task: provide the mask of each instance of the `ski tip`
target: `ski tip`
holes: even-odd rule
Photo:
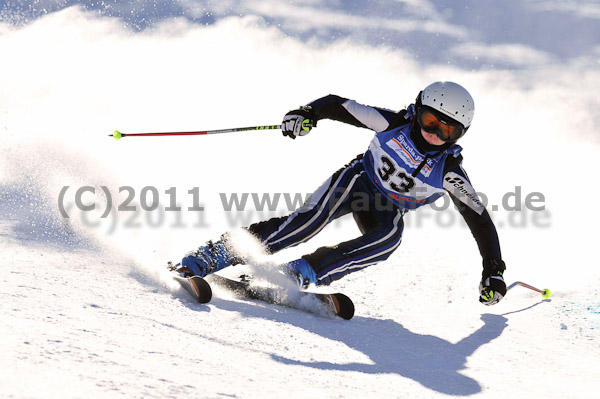
[[[338,292],[335,296],[339,304],[339,309],[338,316],[346,320],[350,320],[354,316],[355,310],[354,304],[351,299],[347,296]]]
[[[209,284],[202,278],[198,276],[194,276],[189,278],[190,283],[194,286],[194,289],[196,293],[195,297],[199,303],[208,303],[212,298],[212,290]]]
[[[187,278],[176,275],[171,276],[182,285],[182,287],[188,292],[200,303],[204,304],[209,302],[212,298],[212,290],[208,282],[202,278],[198,276],[194,276]]]

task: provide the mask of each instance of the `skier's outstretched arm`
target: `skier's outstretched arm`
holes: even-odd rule
[[[376,132],[387,130],[393,120],[397,117],[398,113],[391,110],[361,104],[353,100],[330,94],[322,98],[316,100],[308,104],[314,114],[316,121],[324,119],[328,119],[337,121],[372,130]]]
[[[483,270],[480,285],[480,302],[489,305],[498,303],[506,293],[506,286],[503,279],[503,273],[506,268],[501,256],[500,246],[497,231],[491,217],[478,197],[458,159],[458,165],[448,169],[444,176],[444,187],[449,194],[453,202],[463,217],[476,241],[483,260]]]
[[[314,127],[316,127],[319,120],[328,119],[346,123],[355,126],[365,128],[378,132],[387,130],[396,122],[403,113],[377,107],[367,106],[346,98],[331,94],[311,102],[307,105],[291,111],[286,114],[283,121],[283,134],[292,138],[306,135]]]

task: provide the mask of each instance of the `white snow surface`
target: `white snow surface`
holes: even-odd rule
[[[600,391],[600,297],[597,246],[597,160],[600,148],[600,47],[588,37],[599,32],[598,2],[530,1],[485,8],[463,0],[445,8],[432,1],[394,1],[394,7],[410,7],[411,15],[389,15],[383,2],[373,2],[365,15],[342,2],[242,1],[236,13],[234,2],[221,2],[206,11],[211,20],[198,21],[203,2],[175,2],[187,18],[158,17],[145,29],[132,29],[131,21],[72,2],[35,2],[49,11],[28,19],[10,18],[10,1],[0,9],[0,192],[0,398],[150,397],[197,398],[501,397],[588,398]],[[321,121],[311,134],[293,141],[274,131],[168,138],[109,138],[111,132],[154,132],[216,129],[279,123],[286,111],[329,93],[396,110],[412,102],[419,90],[434,80],[458,81],[472,92],[477,110],[473,125],[462,141],[465,167],[475,187],[486,196],[500,236],[508,283],[519,280],[554,293],[548,301],[525,287],[514,287],[500,304],[488,308],[477,302],[481,263],[476,244],[455,210],[421,209],[408,215],[402,246],[385,262],[350,275],[321,291],[341,291],[355,300],[356,316],[348,321],[238,298],[216,287],[210,304],[196,304],[168,275],[163,265],[224,232],[286,212],[285,195],[305,195],[367,147],[373,133],[331,121]],[[360,234],[350,217],[335,222],[308,243],[268,256],[241,235],[237,245],[253,257],[252,265],[226,269],[228,276],[248,271],[267,281],[278,278],[277,265]],[[427,31],[427,40],[405,48],[383,39],[392,32],[416,36]],[[245,211],[227,210],[231,195],[248,195]],[[547,26],[581,35],[540,39]],[[278,206],[270,211],[252,201],[281,195]],[[524,207],[528,195],[538,200],[535,211]]]

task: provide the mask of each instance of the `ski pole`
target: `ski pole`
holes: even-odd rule
[[[548,299],[551,295],[551,291],[548,289],[539,289],[525,283],[517,281],[513,283],[507,287],[507,291],[513,288],[518,285],[532,290],[541,293],[543,298]]]
[[[136,136],[174,136],[197,135],[204,135],[224,133],[237,132],[259,130],[266,130],[281,129],[283,125],[267,125],[263,126],[257,126],[237,128],[200,131],[178,132],[145,133],[123,133],[117,130],[112,134],[108,136],[113,137],[118,141],[121,137]]]

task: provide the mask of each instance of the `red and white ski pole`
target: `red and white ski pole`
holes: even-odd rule
[[[263,126],[257,126],[236,128],[200,131],[172,132],[148,133],[123,133],[117,130],[112,134],[108,135],[111,137],[114,137],[116,141],[123,137],[136,136],[177,136],[200,135],[205,135],[225,133],[236,132],[259,130],[268,130],[281,129],[283,125],[267,125]]]
[[[532,290],[541,293],[542,297],[546,299],[551,297],[551,291],[548,289],[539,289],[525,283],[517,281],[513,283],[507,287],[507,292],[511,289],[518,285]]]

